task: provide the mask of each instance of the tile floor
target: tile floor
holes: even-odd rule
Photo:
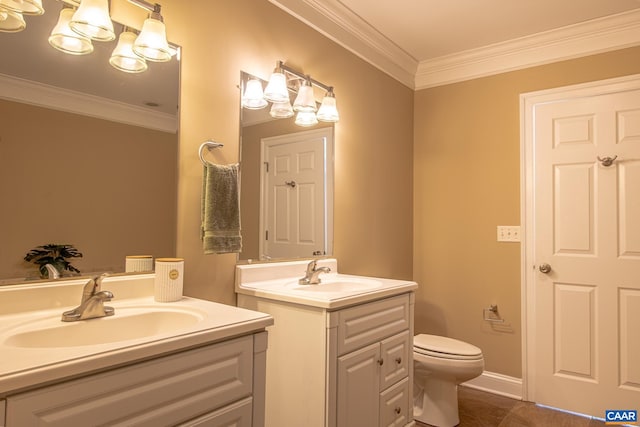
[[[533,403],[521,401],[465,387],[459,387],[459,403],[460,427],[594,427],[606,426],[603,421],[595,420],[537,406]],[[417,427],[424,427],[428,425],[417,422]]]

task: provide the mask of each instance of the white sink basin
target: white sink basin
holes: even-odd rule
[[[157,307],[129,307],[117,309],[113,316],[72,322],[61,322],[60,316],[51,316],[34,320],[22,325],[13,332],[8,330],[3,346],[25,348],[54,348],[87,346],[118,342],[163,335],[175,332],[195,325],[204,319],[204,314],[194,309],[180,309],[172,307],[163,308]]]
[[[361,277],[355,278],[340,276],[329,277],[325,276],[325,278],[321,278],[321,283],[313,285],[314,284],[300,285],[298,282],[288,283],[283,286],[288,290],[299,292],[311,293],[340,294],[374,290],[382,286],[382,282],[378,280]]]

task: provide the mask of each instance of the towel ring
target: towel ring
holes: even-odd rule
[[[224,144],[222,143],[211,140],[207,140],[200,145],[199,152],[199,157],[203,165],[207,165],[207,162],[204,157],[204,153],[203,152],[205,148],[210,151],[216,148],[220,148],[224,146]]]

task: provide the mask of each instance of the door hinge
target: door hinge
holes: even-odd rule
[[[267,229],[265,232],[265,240],[268,240],[269,238],[269,233]]]
[[[264,162],[265,168],[265,172],[268,173],[269,171],[269,162],[264,161],[266,162]]]

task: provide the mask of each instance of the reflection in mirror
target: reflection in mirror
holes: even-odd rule
[[[270,105],[261,109],[241,108],[240,114],[241,208],[241,216],[243,247],[238,260],[249,262],[331,255],[333,251],[334,123],[320,122],[314,126],[302,127],[294,124],[294,117],[279,119],[270,117]],[[240,87],[244,89],[248,80],[257,78],[242,71]],[[263,88],[267,82],[261,80]]]
[[[73,265],[84,275],[125,271],[125,258],[129,255],[175,256],[177,185],[179,62],[175,59],[165,63],[149,63],[148,71],[138,74],[123,73],[110,66],[108,60],[117,42],[95,42],[93,54],[78,56],[67,55],[52,48],[47,40],[60,12],[61,3],[54,0],[44,0],[45,15],[26,18],[27,28],[20,33],[0,33],[0,56],[12,59],[0,62],[0,194],[2,206],[0,210],[0,284],[40,280],[38,266],[23,259],[32,248],[50,244],[70,244],[84,255],[73,259]],[[122,26],[114,22],[117,35]]]

